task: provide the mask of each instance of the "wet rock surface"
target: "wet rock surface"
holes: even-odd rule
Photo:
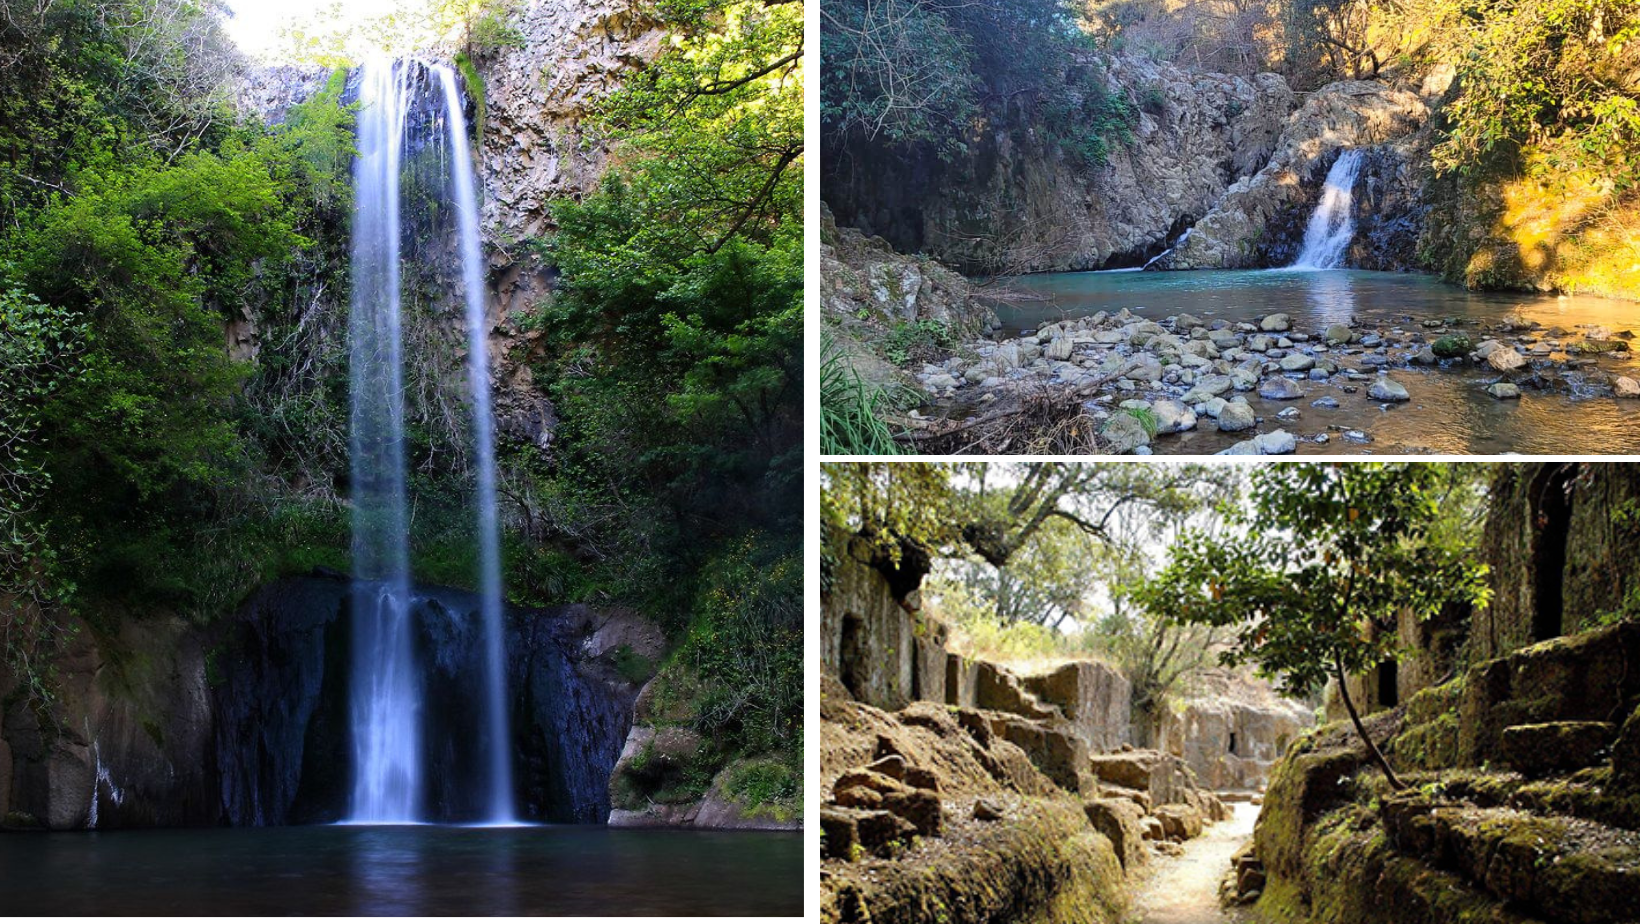
[[[343,575],[325,574],[277,580],[259,589],[230,621],[207,629],[166,618],[127,621],[116,640],[83,630],[57,664],[61,693],[48,711],[34,710],[21,696],[10,700],[0,727],[7,791],[5,822],[58,829],[217,825],[249,826],[332,822],[347,816],[352,794],[350,584]],[[620,674],[621,649],[659,658],[659,631],[636,613],[571,607],[512,611],[509,645],[513,724],[519,743],[518,806],[528,819],[601,822],[610,812],[608,781],[628,731],[639,686]],[[446,588],[420,587],[412,611],[418,624],[418,657],[425,666],[426,818],[473,821],[482,816],[483,774],[470,734],[481,702],[476,596]]]

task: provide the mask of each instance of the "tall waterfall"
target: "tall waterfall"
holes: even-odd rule
[[[514,820],[502,596],[484,281],[478,230],[475,179],[459,91],[450,67],[379,61],[364,65],[359,76],[352,253],[350,360],[354,585],[352,591],[354,645],[351,714],[354,749],[354,781],[349,819],[353,823],[410,823],[424,819],[430,780],[426,780],[423,706],[408,553],[401,292],[402,236],[401,183],[421,184],[453,204],[468,337],[468,380],[472,393],[482,658],[483,717],[472,717],[469,754],[482,755],[486,822],[505,824]],[[441,141],[447,144],[440,157],[436,161],[420,154]],[[439,80],[443,106],[436,105],[428,76]],[[444,132],[435,123],[442,108]]]
[[[1290,268],[1305,270],[1331,269],[1339,267],[1354,234],[1354,223],[1352,213],[1352,192],[1361,164],[1361,152],[1351,148],[1340,154],[1327,174],[1321,199],[1307,226],[1302,251]]]
[[[484,625],[487,671],[485,695],[486,699],[491,823],[506,823],[514,820],[504,641],[503,610],[495,477],[493,426],[490,393],[486,309],[474,177],[463,110],[453,71],[441,64],[434,69],[444,91],[453,168],[451,183],[456,207],[468,340],[468,372],[473,401],[476,480],[476,506],[480,561],[479,587]]]
[[[414,659],[407,527],[404,447],[400,270],[400,166],[410,96],[407,69],[385,61],[364,65],[359,83],[351,265],[350,364],[354,661],[352,704],[355,772],[350,821],[365,823],[406,823],[418,820],[423,786],[420,729],[421,700]]]

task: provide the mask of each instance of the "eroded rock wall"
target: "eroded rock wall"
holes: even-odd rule
[[[7,825],[66,829],[229,824],[239,826],[331,822],[347,816],[351,790],[349,581],[338,575],[282,579],[261,587],[227,623],[203,628],[166,616],[122,619],[119,636],[101,636],[90,624],[77,621],[67,647],[55,660],[55,700],[39,709],[1,677],[0,697],[6,704],[0,723],[0,817]],[[660,631],[636,613],[569,606],[512,612],[507,646],[518,765],[516,798],[525,817],[564,822],[601,823],[610,812],[608,782],[632,720],[639,684],[619,668],[635,655],[654,662],[663,654]],[[427,816],[451,821],[482,815],[481,759],[470,744],[473,717],[482,713],[478,604],[471,593],[423,586],[414,607],[426,700]]]
[[[68,640],[51,663],[49,683],[55,698],[43,708],[0,670],[0,810],[0,824],[58,829],[212,823],[217,820],[216,758],[211,731],[211,698],[208,683],[209,635],[175,617],[122,621],[118,635],[106,636],[85,619],[65,616]]]
[[[1296,703],[1282,700],[1258,703],[1216,697],[1187,701],[1180,709],[1165,711],[1161,723],[1159,747],[1184,759],[1204,785],[1217,790],[1251,790],[1263,788],[1272,766],[1314,721],[1313,713]]]
[[[1170,238],[1207,213],[1236,179],[1258,170],[1268,159],[1296,100],[1283,79],[1270,73],[1248,78],[1194,72],[1141,58],[1116,57],[1083,65],[1104,69],[1111,90],[1150,101],[1139,111],[1131,145],[1113,144],[1106,164],[1088,169],[1031,127],[991,123],[963,156],[948,164],[932,157],[908,160],[886,150],[856,150],[823,159],[824,196],[840,223],[883,238],[901,253],[924,253],[967,273],[1079,270],[1140,263],[1164,249]]]
[[[1469,642],[1475,659],[1499,656],[1524,646],[1589,627],[1635,607],[1630,598],[1640,586],[1640,472],[1625,463],[1540,462],[1502,466],[1491,488],[1493,498],[1481,551],[1490,568],[1493,593],[1489,606],[1476,614]]]
[[[1429,114],[1428,104],[1417,94],[1371,81],[1339,81],[1317,90],[1288,118],[1268,160],[1257,171],[1236,181],[1158,266],[1168,269],[1238,268],[1290,263],[1328,171],[1344,148],[1370,148],[1374,151],[1356,186],[1365,185],[1370,194],[1361,198],[1358,208],[1406,197],[1403,188],[1411,179],[1411,164],[1395,143],[1406,138],[1423,125]],[[1380,235],[1390,237],[1383,249],[1390,251],[1405,247],[1386,220],[1379,227]]]

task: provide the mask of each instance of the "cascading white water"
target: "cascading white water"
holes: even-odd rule
[[[451,184],[456,210],[468,337],[468,368],[474,415],[474,457],[476,472],[476,507],[480,565],[479,586],[483,621],[486,665],[486,716],[490,793],[490,824],[504,824],[514,821],[508,708],[506,698],[506,670],[503,647],[504,633],[491,400],[490,393],[486,306],[476,201],[476,183],[468,145],[467,128],[453,70],[443,64],[433,67],[443,89],[447,112],[448,140],[453,162]]]
[[[1361,164],[1360,150],[1344,150],[1331,167],[1325,181],[1321,199],[1306,228],[1303,249],[1289,269],[1316,270],[1339,268],[1354,233],[1354,224],[1352,212],[1352,192]]]
[[[354,783],[349,820],[355,823],[407,823],[419,820],[422,800],[421,703],[413,651],[403,437],[402,343],[400,313],[400,169],[410,92],[407,67],[377,60],[363,66],[359,84],[351,261],[350,378],[354,582],[351,593],[354,654],[351,707],[355,754]]]
[[[1144,263],[1140,269],[1147,270],[1151,266],[1169,255],[1180,246],[1189,238],[1193,228],[1185,230],[1178,239],[1174,242],[1173,246],[1169,247],[1161,253]]]

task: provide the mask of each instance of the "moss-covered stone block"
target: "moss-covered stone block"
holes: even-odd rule
[[[1542,776],[1553,772],[1576,770],[1591,766],[1602,759],[1617,733],[1616,725],[1608,722],[1551,722],[1538,724],[1514,726],[1504,729],[1500,744],[1499,758],[1504,764],[1528,776]]]
[[[1640,790],[1640,707],[1628,717],[1613,748],[1612,765],[1612,777],[1615,784],[1628,789]]]

